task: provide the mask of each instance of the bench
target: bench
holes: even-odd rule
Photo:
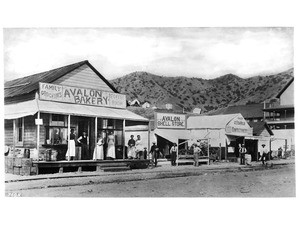
[[[179,155],[178,158],[178,163],[194,163],[194,156],[192,155]],[[209,165],[210,161],[209,157],[207,156],[199,156],[198,162],[201,163],[207,163],[205,164]]]

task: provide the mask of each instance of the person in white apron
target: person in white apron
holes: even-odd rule
[[[115,138],[112,132],[111,132],[109,136],[108,135],[108,140],[107,145],[108,143],[107,152],[107,153],[106,157],[109,158],[114,159],[116,158],[115,151]]]
[[[93,159],[94,160],[102,160],[104,159],[103,146],[103,139],[100,135],[98,138],[98,141],[94,150]]]
[[[74,129],[71,129],[71,132],[69,136],[69,140],[68,143],[69,141],[68,149],[66,154],[66,158],[69,162],[72,158],[74,161],[76,151],[75,146],[75,133]]]
[[[136,158],[140,158],[141,155],[143,151],[142,142],[140,135],[137,135],[137,139],[135,143],[136,145]]]

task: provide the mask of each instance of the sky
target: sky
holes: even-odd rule
[[[213,78],[229,73],[235,74],[241,77],[248,77],[258,75],[266,75],[283,71],[293,67],[293,28],[282,28],[278,27],[270,28],[178,28],[138,28],[133,28],[4,28],[4,63],[5,81],[45,71],[81,61],[88,60],[106,79],[111,79],[125,75],[135,71],[145,71],[159,75],[168,76],[186,76],[190,77]]]

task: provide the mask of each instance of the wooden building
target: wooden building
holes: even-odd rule
[[[265,120],[270,128],[271,128],[274,135],[271,148],[274,152],[280,148],[284,150],[295,151],[295,140],[294,136],[295,132],[294,104],[294,78],[292,78],[280,92],[276,96],[276,101],[271,103],[266,104],[263,110],[266,114],[266,118]]]
[[[30,149],[31,158],[37,161],[41,161],[46,160],[46,150],[51,150],[51,155],[48,159],[62,161],[66,159],[66,154],[68,147],[68,137],[71,129],[75,130],[76,140],[85,131],[88,136],[88,154],[85,156],[86,160],[91,160],[97,140],[97,136],[101,135],[105,142],[109,133],[113,134],[115,138],[116,159],[123,159],[126,157],[125,136],[125,130],[126,126],[139,124],[144,126],[148,126],[148,119],[138,115],[126,109],[126,96],[118,93],[114,87],[87,61],[83,61],[77,63],[40,73],[6,82],[5,87],[5,145],[12,147],[13,150],[19,150]],[[76,148],[76,160],[82,160],[80,147],[77,143]]]

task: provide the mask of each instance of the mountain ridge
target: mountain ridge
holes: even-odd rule
[[[242,78],[237,75],[231,74],[227,74],[211,79],[207,79],[181,76],[177,77],[168,77],[154,74],[143,71],[137,71],[109,81],[121,93],[126,94],[128,100],[132,100],[136,98],[143,103],[147,101],[156,106],[169,103],[189,111],[196,107],[201,107],[205,112],[232,105],[258,103],[274,98],[278,93],[292,77],[294,74],[294,69],[292,68],[279,73],[263,76],[259,75],[246,78]]]

